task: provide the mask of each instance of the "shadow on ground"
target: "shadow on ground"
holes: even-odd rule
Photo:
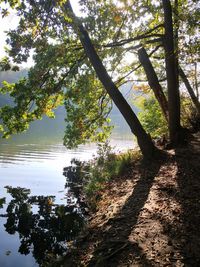
[[[132,242],[129,240],[129,236],[137,222],[138,217],[141,210],[142,210],[147,199],[152,185],[155,177],[159,171],[160,167],[164,160],[164,158],[148,165],[142,165],[139,167],[140,177],[135,186],[131,195],[127,200],[122,209],[118,212],[114,218],[108,220],[107,225],[98,230],[98,235],[100,238],[93,252],[93,256],[90,260],[87,266],[94,267],[112,266],[113,267],[118,266],[119,262],[121,258],[121,254],[123,254],[123,258],[130,253],[134,254],[132,256],[140,260],[143,266],[153,266],[152,261],[150,262],[146,257],[142,250],[136,242]],[[78,261],[78,254],[77,257],[74,253],[75,261],[71,259],[67,259],[65,263],[65,267],[70,266],[82,266],[80,261]],[[94,231],[91,235],[95,236]]]
[[[182,227],[180,227],[178,233],[180,234],[177,236],[180,240],[181,250],[181,255],[183,259],[185,266],[189,266],[194,267],[200,266],[200,167],[200,140],[197,135],[186,150],[181,148],[176,150],[176,161],[178,169],[177,177],[177,181],[179,189],[180,194],[177,196],[182,209],[181,218],[181,223]]]
[[[154,266],[159,267],[165,266],[190,267],[196,267],[200,266],[200,172],[199,168],[200,150],[200,139],[197,134],[188,146],[169,151],[169,157],[164,158],[156,161],[150,165],[137,167],[139,178],[133,187],[133,191],[119,211],[111,218],[98,227],[90,229],[84,240],[77,244],[78,249],[72,251],[71,257],[66,256],[65,267],[71,266],[106,267],[108,266],[115,267],[135,266],[142,267]]]

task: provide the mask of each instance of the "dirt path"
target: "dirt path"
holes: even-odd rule
[[[66,256],[65,267],[70,266],[110,267],[141,266],[145,267],[152,266],[189,266],[193,267],[200,266],[200,171],[199,167],[200,159],[200,135],[196,135],[187,147],[169,151],[166,159],[159,160],[148,166],[141,165],[138,161],[128,170],[126,175],[111,182],[107,186],[98,205],[98,210],[90,219],[88,229],[84,231],[83,235],[77,240],[76,247],[72,248],[70,254]]]

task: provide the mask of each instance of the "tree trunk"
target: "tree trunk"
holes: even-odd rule
[[[175,0],[174,3],[174,11],[173,9],[174,17],[174,47],[175,61],[176,73],[176,77],[178,85],[177,85],[179,89],[179,0]]]
[[[111,78],[108,74],[92,43],[87,31],[85,29],[82,24],[73,12],[72,8],[69,1],[68,1],[66,6],[70,11],[72,19],[74,23],[73,27],[79,36],[81,42],[84,48],[85,52],[91,63],[99,79],[103,85],[109,95],[121,113],[128,124],[132,132],[137,138],[138,143],[144,157],[145,158],[151,158],[155,150],[155,147],[153,143],[149,134],[147,134],[132,109],[114,83]]]
[[[195,77],[194,80],[195,78],[195,84],[196,96],[199,101],[199,92],[198,87],[197,74],[198,70],[197,72],[197,62],[194,63],[195,69],[195,75],[194,73]]]
[[[181,67],[179,65],[179,72],[180,76],[182,79],[185,85],[192,100],[197,110],[199,115],[200,115],[200,103],[193,90],[188,79],[187,78],[187,77]]]
[[[168,104],[166,98],[155,71],[152,65],[148,55],[145,49],[145,48],[141,47],[143,48],[139,49],[138,54],[140,62],[142,65],[145,71],[148,81],[149,86],[150,86],[153,91],[156,98],[166,119],[168,122]]]
[[[176,145],[179,141],[179,134],[181,129],[180,122],[180,105],[179,84],[178,79],[176,54],[174,50],[174,40],[173,31],[172,10],[170,0],[162,0],[164,12],[164,25],[165,29],[164,44],[165,53],[166,71],[167,76],[168,98],[169,121],[169,130],[170,140],[172,144]]]

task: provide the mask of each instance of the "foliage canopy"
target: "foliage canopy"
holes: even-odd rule
[[[82,45],[77,35],[70,12],[66,7],[67,0],[58,1],[50,0],[46,1],[40,0],[35,1],[29,0],[7,0],[0,3],[6,3],[10,8],[14,8],[19,19],[19,23],[16,29],[8,31],[7,48],[7,56],[1,60],[0,66],[3,71],[10,69],[17,71],[21,63],[27,60],[33,52],[34,65],[30,70],[27,77],[14,84],[4,82],[0,89],[0,93],[10,94],[14,99],[14,107],[7,106],[0,108],[0,115],[2,122],[0,129],[5,137],[26,130],[30,122],[37,119],[41,119],[43,114],[51,117],[55,116],[53,110],[59,106],[64,104],[66,108],[66,120],[67,124],[65,133],[64,142],[68,147],[73,147],[88,140],[100,141],[105,140],[111,129],[108,116],[112,106],[111,101],[92,67],[91,63],[86,56]],[[118,86],[134,80],[135,74],[139,75],[142,81],[144,78],[136,54],[141,45],[145,47],[152,58],[154,67],[160,80],[165,81],[163,42],[163,36],[164,32],[163,23],[162,1],[129,1],[115,0],[97,1],[91,0],[87,1],[79,1],[84,15],[80,19],[90,35],[92,42],[109,74]],[[199,44],[197,40],[198,32],[198,24],[199,6],[196,1],[188,0],[179,0],[178,9],[174,9],[174,17],[179,17],[174,23],[178,21],[180,56],[183,64],[188,63],[189,57],[191,65],[198,58]],[[1,8],[2,17],[9,13],[9,8]]]

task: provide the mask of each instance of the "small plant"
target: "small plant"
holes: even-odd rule
[[[91,209],[95,209],[98,201],[101,195],[100,191],[106,187],[107,182],[114,178],[123,174],[126,169],[130,166],[133,161],[138,160],[141,156],[140,152],[134,151],[134,153],[130,150],[125,153],[116,154],[113,150],[108,141],[104,143],[98,144],[97,155],[93,157],[93,159],[87,162],[81,162],[76,160],[72,160],[72,166],[68,167],[64,169],[64,175],[68,177],[69,182],[71,180],[82,185],[82,189],[87,199],[87,203],[88,203]]]
[[[87,169],[87,174],[86,176],[84,190],[88,198],[95,202],[96,198],[98,198],[99,192],[101,190],[106,186],[106,182],[122,174],[123,174],[124,170],[133,162],[133,155],[132,151],[129,151],[125,153],[117,154],[114,153],[112,148],[107,141],[106,143],[100,144],[98,146],[97,157],[96,157],[85,165],[85,169]]]
[[[103,165],[104,163],[108,158],[112,153],[113,155],[113,148],[109,145],[109,141],[107,140],[103,143],[101,143],[97,144],[97,155],[98,155],[97,157],[98,165]]]

